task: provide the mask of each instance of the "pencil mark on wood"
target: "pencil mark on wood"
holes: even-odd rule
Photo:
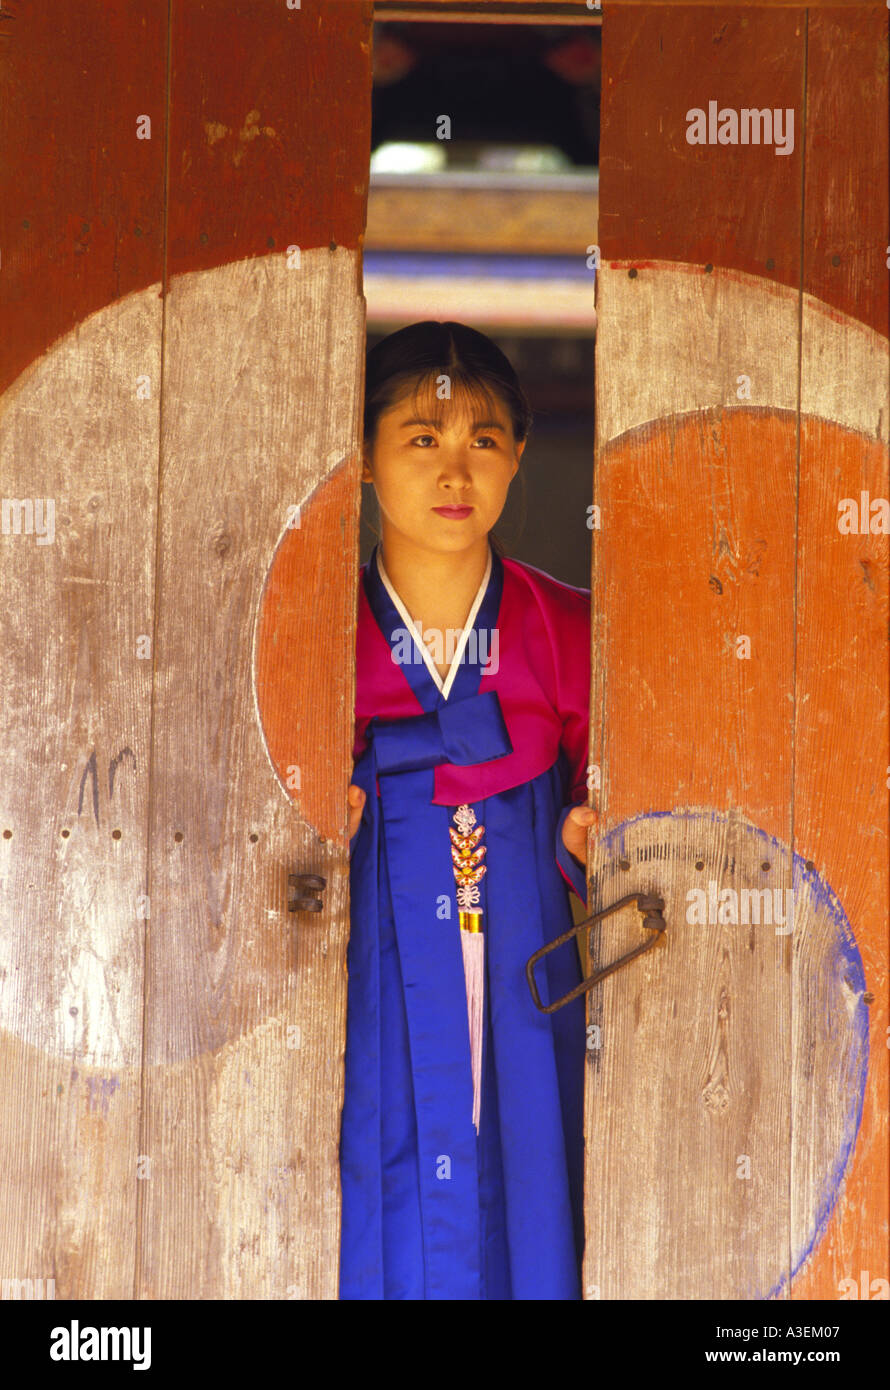
[[[86,1076],[86,1081],[88,1092],[88,1107],[90,1111],[100,1110],[103,1115],[107,1116],[109,1111],[109,1102],[115,1091],[120,1088],[120,1081],[118,1077]]]
[[[92,800],[94,817],[97,827],[100,823],[98,787],[97,752],[93,750],[86,763],[79,787],[78,808],[78,815],[82,815],[85,789],[88,776],[92,779]],[[113,757],[109,760],[108,771],[108,789],[109,801],[113,796],[115,779],[117,770],[124,758],[128,756],[132,761],[134,772],[136,768],[136,761],[134,752],[129,746],[125,746]]]
[[[136,759],[132,749],[128,746],[126,746],[110,760],[108,772],[109,794],[109,800],[113,795],[115,775],[118,767],[126,755],[132,759],[132,764],[134,772],[136,771]]]
[[[86,764],[80,786],[78,805],[78,816],[82,814],[85,784],[87,777],[91,775],[93,789],[92,796],[94,816],[97,827],[99,823],[98,788],[97,766],[95,750],[92,752]]]

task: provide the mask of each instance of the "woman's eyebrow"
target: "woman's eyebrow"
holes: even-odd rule
[[[415,417],[401,422],[398,428],[405,428],[419,425],[431,428],[442,429],[443,420],[431,420]],[[504,427],[498,421],[488,420],[478,420],[473,422],[472,429],[477,430],[486,429],[499,431],[505,433]]]

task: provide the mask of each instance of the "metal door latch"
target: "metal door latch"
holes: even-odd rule
[[[315,912],[321,912],[323,907],[321,893],[326,885],[326,878],[316,874],[297,874],[293,873],[288,875],[288,887],[297,889],[296,894],[288,898],[288,912],[302,911]]]
[[[526,973],[533,1000],[539,1010],[549,1015],[586,992],[603,979],[652,947],[667,928],[663,917],[664,899],[639,892],[627,895],[608,908],[590,916],[533,954],[527,962]],[[542,1004],[534,977],[534,966],[540,959],[603,919],[631,903],[635,903],[643,918],[642,926],[653,933],[651,937],[610,964],[598,970],[556,1002],[546,1006]]]

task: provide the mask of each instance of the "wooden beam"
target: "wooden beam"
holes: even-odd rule
[[[554,5],[543,11],[537,7],[505,4],[502,8],[492,4],[474,4],[462,6],[451,1],[434,10],[421,3],[404,3],[400,0],[388,5],[379,0],[375,5],[374,17],[376,22],[405,22],[466,23],[495,25],[542,24],[558,24],[562,26],[587,25],[598,25],[602,23],[601,13],[584,9],[579,12],[577,5]]]
[[[431,177],[422,182],[409,177],[395,181],[374,180],[369,192],[365,250],[494,251],[527,255],[587,255],[586,249],[597,240],[598,196],[595,187],[561,189],[552,187],[548,179],[527,179],[522,187],[493,187],[490,180],[448,182]]]
[[[601,23],[606,16],[620,9],[649,3],[678,11],[686,8],[709,9],[844,9],[863,8],[863,0],[747,0],[743,6],[736,0],[648,0],[605,0],[596,8],[587,6],[586,0],[462,0],[374,0],[374,19],[379,22],[448,22],[567,25]]]

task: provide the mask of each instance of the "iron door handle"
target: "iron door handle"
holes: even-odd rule
[[[302,874],[290,873],[288,877],[288,887],[298,890],[292,897],[289,893],[288,902],[288,912],[306,911],[318,913],[322,911],[323,903],[321,894],[326,886],[326,878],[316,874]]]
[[[666,930],[666,923],[663,916],[664,900],[656,896],[637,892],[625,896],[610,907],[588,917],[531,956],[526,964],[526,974],[534,1003],[539,1010],[549,1015],[586,992],[603,979],[651,948]],[[542,958],[597,922],[633,902],[637,904],[638,909],[643,915],[643,927],[654,933],[651,937],[610,964],[598,970],[556,1002],[546,1006],[542,1004],[534,977],[534,966]]]

